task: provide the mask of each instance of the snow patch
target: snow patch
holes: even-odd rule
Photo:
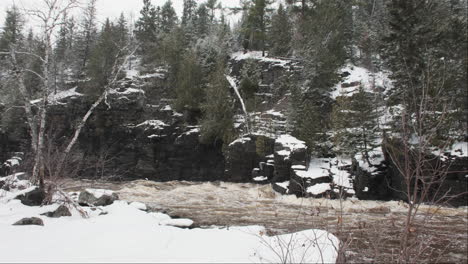
[[[59,101],[63,99],[72,97],[83,96],[83,94],[79,93],[76,91],[77,87],[76,87],[63,91],[61,91],[56,93],[52,93],[48,96],[48,100],[50,104],[57,104],[58,102]],[[42,101],[42,98],[41,98],[30,101],[32,105],[33,104],[36,104]]]
[[[250,51],[245,53],[241,51],[232,54],[231,56],[234,60],[239,61],[243,60],[252,59],[264,62],[274,63],[275,65],[283,67],[290,63],[291,63],[291,61],[277,58],[267,57],[262,56],[262,51]]]
[[[326,191],[330,191],[331,189],[331,188],[329,183],[319,183],[321,184],[316,184],[307,188],[306,192],[315,195],[317,195],[325,193]]]
[[[165,124],[163,121],[159,120],[147,120],[142,123],[139,124],[135,127],[139,127],[144,126],[147,128],[145,130],[149,129],[149,128],[157,130],[161,130],[170,125]]]
[[[338,96],[351,96],[355,93],[357,93],[360,85],[362,85],[365,91],[370,92],[377,92],[372,90],[372,88],[382,87],[385,90],[392,87],[392,82],[389,77],[390,73],[385,71],[381,71],[374,73],[365,68],[356,66],[350,63],[349,63],[339,71],[343,73],[347,72],[350,74],[335,86],[335,90],[329,95],[335,100]],[[359,85],[355,85],[348,87],[342,87],[343,84],[351,84],[353,83],[359,83]]]

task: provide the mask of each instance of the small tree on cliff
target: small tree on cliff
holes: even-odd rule
[[[215,143],[220,140],[226,143],[230,142],[230,137],[233,131],[233,115],[232,102],[229,91],[230,84],[228,82],[225,75],[226,64],[223,58],[219,58],[217,63],[216,70],[211,76],[205,92],[205,101],[202,106],[203,117],[201,121],[201,133],[200,140],[204,143]]]
[[[333,108],[331,120],[334,133],[333,138],[335,148],[337,152],[342,154],[353,155],[360,152],[369,163],[369,152],[377,146],[376,141],[378,137],[378,132],[377,112],[375,106],[374,96],[370,93],[364,90],[362,84],[356,93],[351,96],[342,96],[338,97],[336,103]]]

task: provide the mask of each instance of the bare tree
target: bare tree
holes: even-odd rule
[[[39,182],[40,187],[44,189],[44,174],[43,153],[46,124],[48,100],[49,93],[53,88],[54,83],[52,80],[53,75],[52,60],[52,53],[54,42],[54,35],[57,29],[62,22],[61,17],[70,10],[79,6],[79,0],[40,0],[41,7],[32,9],[25,9],[26,14],[38,21],[41,28],[41,42],[44,47],[44,54],[38,54],[18,51],[15,46],[10,48],[10,55],[13,66],[15,78],[18,80],[18,86],[21,94],[24,100],[24,107],[30,130],[32,145],[32,149],[35,153],[34,164],[32,175],[32,179]],[[30,97],[24,84],[24,72],[29,72],[37,76],[42,81],[41,93],[42,97],[37,116],[34,115],[32,109],[30,101]],[[16,57],[17,54],[24,54],[32,56],[38,59],[41,63],[41,71],[39,72],[28,69],[20,69]]]
[[[451,127],[449,115],[450,99],[444,95],[446,76],[445,65],[440,66],[435,62],[428,59],[420,85],[413,84],[410,88],[419,97],[403,98],[404,103],[401,114],[399,134],[397,139],[384,138],[384,147],[397,172],[402,176],[402,187],[394,190],[401,193],[408,203],[406,218],[401,231],[400,251],[397,257],[397,263],[411,263],[418,262],[430,255],[432,250],[430,244],[434,241],[429,241],[421,237],[428,222],[440,206],[458,196],[466,194],[452,194],[448,191],[443,191],[442,186],[447,176],[451,162],[443,162],[443,153],[454,143],[450,135],[441,136],[439,131],[446,127]],[[432,210],[420,211],[420,206],[424,203],[428,203],[436,208]],[[436,141],[438,150],[434,151]],[[417,110],[412,112],[410,108]]]
[[[38,54],[20,51],[12,46],[9,53],[14,71],[14,75],[18,82],[19,89],[24,101],[24,106],[32,140],[32,149],[34,153],[34,163],[32,175],[32,180],[38,182],[40,187],[45,189],[45,175],[48,174],[52,179],[56,179],[63,171],[67,159],[70,153],[87,121],[97,107],[104,101],[107,103],[107,96],[110,90],[117,82],[122,71],[130,58],[135,52],[138,47],[130,48],[130,44],[120,50],[117,55],[106,85],[103,92],[91,106],[74,130],[73,136],[66,147],[61,156],[57,159],[57,163],[54,167],[54,171],[46,171],[44,156],[45,143],[49,102],[49,95],[54,89],[54,85],[53,50],[55,43],[55,35],[62,24],[66,22],[61,19],[73,9],[79,7],[81,1],[77,0],[40,0],[41,7],[37,8],[24,10],[29,16],[39,21],[41,29],[41,41],[44,47],[44,54]],[[26,88],[24,75],[25,71],[31,73],[38,77],[42,81],[41,91],[41,102],[34,106],[38,108],[36,115],[30,102],[31,97]],[[41,62],[41,71],[34,71],[30,69],[21,68],[16,58],[18,54],[29,56],[33,56]]]

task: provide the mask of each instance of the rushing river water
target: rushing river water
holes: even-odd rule
[[[346,255],[349,262],[392,262],[398,249],[399,238],[406,215],[407,205],[401,202],[362,201],[354,199],[344,201],[312,198],[302,199],[289,195],[281,195],[273,191],[270,185],[260,185],[245,183],[203,182],[156,182],[140,180],[122,183],[87,181],[70,181],[65,184],[69,191],[77,191],[87,188],[100,188],[111,189],[117,192],[122,200],[143,202],[155,210],[164,211],[174,217],[190,218],[200,227],[211,226],[263,225],[272,234],[280,234],[315,228],[325,229],[335,234],[343,241],[347,241]],[[428,221],[420,220],[414,227],[414,232],[421,232],[430,250],[431,261],[437,261],[440,255],[440,262],[467,263],[468,225],[468,208],[443,208],[436,211]],[[421,206],[421,214],[430,211],[431,207]]]

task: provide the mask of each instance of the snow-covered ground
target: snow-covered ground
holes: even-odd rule
[[[234,60],[238,60],[238,61],[242,60],[251,59],[265,62],[274,63],[274,65],[283,67],[287,65],[289,63],[292,61],[283,59],[269,57],[267,56],[262,56],[262,51],[251,51],[244,53],[243,51],[239,51],[232,54],[231,56]]]
[[[357,92],[359,88],[359,85],[362,85],[365,91],[370,92],[377,92],[373,89],[381,87],[384,91],[392,87],[392,82],[389,77],[389,72],[381,71],[374,73],[365,68],[354,65],[350,63],[341,68],[340,72],[344,73],[346,72],[350,74],[342,79],[343,80],[336,85],[334,90],[330,96],[335,99],[339,96],[350,96]],[[343,87],[343,84],[352,84],[354,83],[358,83],[358,85],[352,85],[349,87]]]
[[[179,228],[174,226],[189,226],[192,222],[188,219],[173,219],[169,216],[160,212],[145,212],[146,205],[141,203],[129,203],[125,201],[116,201],[109,206],[93,208],[83,207],[90,217],[82,218],[78,212],[72,210],[72,217],[49,218],[40,214],[55,210],[59,204],[38,207],[27,206],[12,197],[31,188],[21,191],[16,189],[9,191],[1,190],[0,209],[0,245],[1,253],[0,262],[160,262],[239,263],[287,262],[292,263],[334,263],[337,255],[336,248],[339,244],[338,239],[328,232],[314,229],[306,230],[296,233],[270,237],[262,226],[196,228],[192,229]],[[25,217],[40,217],[43,221],[45,226],[13,226],[12,224]],[[106,190],[94,190],[93,193],[106,194]],[[20,189],[28,186],[27,182],[22,182]]]

